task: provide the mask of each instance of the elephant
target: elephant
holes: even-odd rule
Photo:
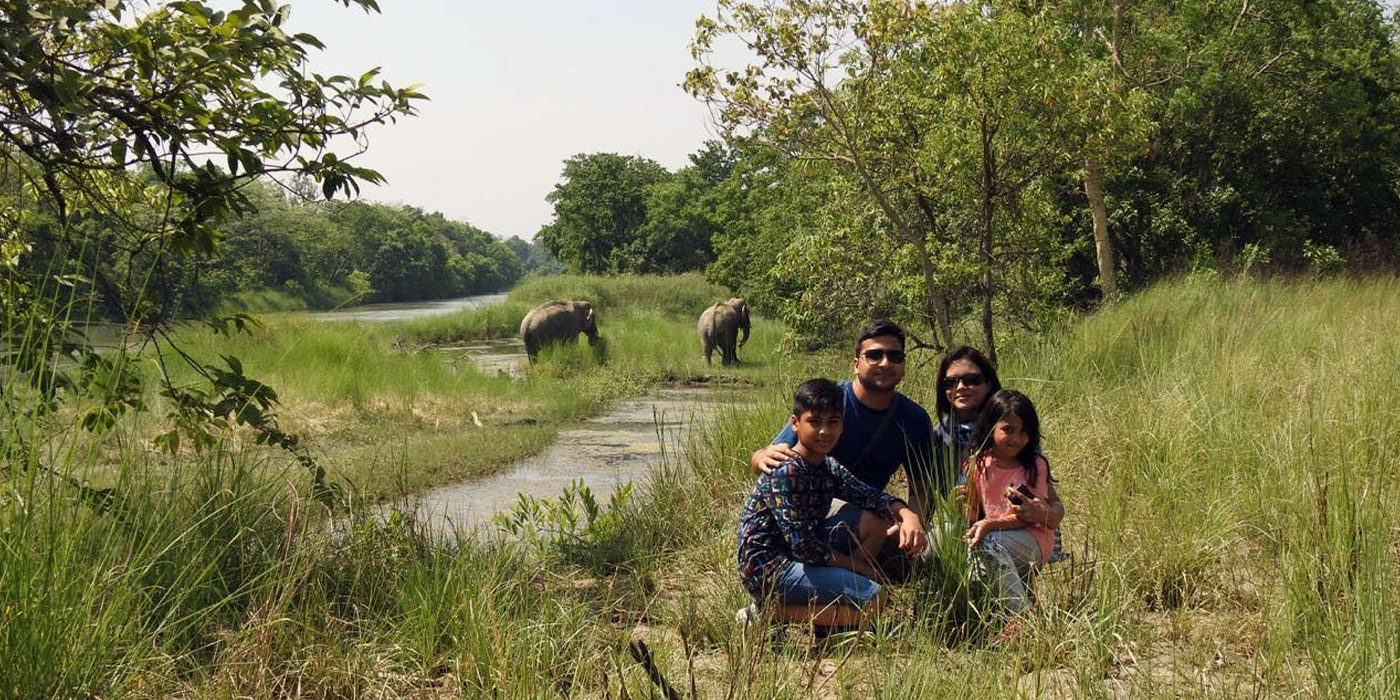
[[[594,310],[588,301],[566,301],[554,300],[541,305],[532,310],[522,319],[520,331],[530,363],[534,362],[539,351],[545,346],[557,343],[576,343],[579,332],[587,335],[590,345],[596,345],[600,339],[597,329]]]
[[[704,357],[707,365],[711,364],[713,350],[717,348],[721,351],[723,365],[739,363],[736,348],[736,339],[741,329],[744,337],[737,339],[737,346],[743,346],[747,341],[751,329],[749,307],[743,298],[732,298],[727,301],[714,304],[702,313],[697,326],[701,338]]]

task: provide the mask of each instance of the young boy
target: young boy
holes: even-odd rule
[[[758,604],[775,603],[774,618],[791,621],[810,621],[818,629],[856,626],[865,615],[876,612],[883,600],[877,573],[864,553],[845,554],[831,550],[828,533],[822,527],[834,496],[871,511],[887,512],[893,517],[901,544],[924,536],[918,515],[901,501],[858,480],[828,454],[843,430],[842,390],[828,379],[809,379],[797,388],[790,422],[797,436],[794,456],[760,477],[740,516],[737,565],[741,582]],[[743,620],[756,613],[754,606],[739,611]]]

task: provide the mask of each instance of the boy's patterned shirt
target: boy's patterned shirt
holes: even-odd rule
[[[820,465],[810,465],[801,458],[790,459],[759,478],[740,515],[737,566],[741,580],[751,593],[761,594],[764,578],[793,559],[815,565],[826,565],[830,552],[828,534],[823,526],[833,498],[837,497],[868,510],[886,512],[897,499],[859,480],[829,455]]]

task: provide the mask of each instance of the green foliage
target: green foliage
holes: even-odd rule
[[[778,250],[754,251],[776,274],[804,278],[790,288],[807,291],[808,299],[784,293],[785,310],[836,321],[818,328],[799,321],[796,329],[823,335],[859,316],[879,315],[895,297],[906,304],[905,320],[920,320],[934,344],[952,342],[954,317],[980,306],[984,346],[994,356],[993,305],[1023,324],[1028,311],[1057,306],[1067,285],[1056,278],[1069,247],[1046,213],[1052,192],[1046,180],[1072,158],[1074,83],[1079,71],[1072,33],[1043,12],[1003,11],[982,6],[844,2],[767,4],[724,1],[714,17],[700,21],[693,50],[701,65],[687,76],[686,89],[716,108],[728,138],[772,150],[803,164],[818,162],[825,181],[809,203],[772,202],[809,222]],[[719,41],[737,39],[751,51],[747,67],[720,67],[710,64]],[[896,294],[864,295],[865,290],[888,287],[890,278],[900,279]],[[811,177],[811,166],[786,170],[788,176]],[[843,258],[853,259],[845,265],[820,264]]]
[[[1333,246],[1322,244],[1316,244],[1310,240],[1304,240],[1302,255],[1314,273],[1320,275],[1336,273],[1345,266],[1345,261]]]
[[[382,183],[382,176],[336,154],[335,148],[365,148],[365,129],[413,114],[422,93],[375,80],[376,69],[355,77],[312,73],[305,68],[308,50],[324,48],[316,36],[284,32],[289,7],[254,0],[220,6],[194,1],[158,4],[112,0],[105,2],[11,3],[0,9],[0,61],[8,88],[0,98],[0,243],[8,272],[0,301],[0,436],[6,468],[31,469],[53,434],[43,415],[96,400],[100,407],[78,422],[92,432],[106,431],[125,412],[144,409],[141,383],[131,380],[127,341],[137,339],[168,346],[170,322],[189,307],[198,290],[189,284],[228,232],[220,227],[255,210],[260,195],[248,183],[273,175],[298,176],[325,196],[358,193],[360,182]],[[213,447],[213,434],[234,423],[251,428],[261,441],[288,449],[312,471],[315,489],[324,492],[323,473],[272,418],[277,396],[267,385],[245,376],[235,357],[219,365],[188,363],[201,379],[198,386],[176,385],[164,363],[169,355],[158,353],[160,393],[174,406],[161,445],[174,452],[184,437],[202,450]],[[234,255],[260,262],[241,270],[250,288],[276,284],[293,291],[308,287],[290,229],[301,222],[286,218],[267,228],[241,231]],[[126,326],[112,357],[102,357],[82,333],[82,325],[101,318],[115,319]],[[374,0],[345,0],[342,4],[375,10]]]
[[[690,156],[691,164],[672,174],[650,160],[607,153],[579,154],[565,162],[564,179],[547,198],[554,207],[555,219],[535,236],[539,244],[576,272],[616,274],[623,273],[663,274],[701,270],[715,258],[711,242],[729,222],[725,211],[735,194],[730,178],[738,156],[724,144],[712,141]],[[524,261],[532,254],[523,241],[514,247]]]
[[[1148,115],[1155,127],[1147,150],[1124,161],[1106,181],[1117,245],[1132,283],[1140,285],[1189,266],[1197,248],[1207,250],[1225,269],[1250,266],[1236,260],[1251,243],[1272,250],[1270,267],[1294,272],[1313,267],[1303,242],[1331,246],[1358,265],[1391,265],[1397,259],[1393,233],[1400,218],[1396,154],[1400,58],[1383,4],[1363,0],[1334,0],[1303,6],[1269,2],[1243,14],[1222,2],[1199,1],[1189,12],[1158,13],[1145,6],[1129,5],[1123,69],[1129,80],[1152,86]]]
[[[632,271],[638,232],[647,220],[646,191],[649,186],[668,180],[671,176],[661,165],[644,158],[607,153],[578,154],[565,161],[562,180],[546,198],[554,208],[554,220],[539,231],[535,239],[552,254],[578,272],[598,274]]]
[[[550,275],[562,272],[562,264],[540,244],[525,241],[517,236],[513,236],[504,242],[517,256],[526,274]]]
[[[634,553],[616,541],[629,532],[626,510],[631,507],[632,485],[628,482],[612,492],[605,508],[599,504],[591,489],[580,480],[575,480],[555,499],[537,499],[527,494],[519,494],[517,502],[507,511],[497,515],[492,521],[498,528],[541,552],[565,562],[602,572],[609,565],[617,566],[626,562],[622,556]]]
[[[1101,281],[1085,190],[1091,170],[1104,197],[1108,273],[1123,271],[1131,288],[1186,269],[1316,269],[1317,246],[1330,246],[1352,264],[1389,265],[1395,260],[1394,224],[1400,213],[1400,149],[1392,148],[1400,59],[1380,6],[1368,0],[1339,0],[1304,9],[1284,3],[1237,7],[1205,0],[1166,14],[1151,5],[1074,3],[1032,7],[1021,4],[946,5],[897,2],[751,3],[727,0],[698,22],[693,50],[699,65],[687,76],[686,89],[712,106],[738,158],[736,180],[753,184],[724,194],[709,275],[785,318],[804,341],[818,341],[859,319],[900,309],[896,317],[938,345],[974,335],[967,322],[981,327],[981,346],[993,350],[997,328],[1048,328],[1066,307],[1091,302]],[[749,52],[731,65],[734,42]],[[1268,262],[1245,250],[1271,250]]]

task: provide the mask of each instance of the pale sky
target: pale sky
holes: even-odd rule
[[[383,188],[364,187],[363,198],[441,212],[505,238],[515,234],[527,240],[553,216],[545,197],[559,180],[563,161],[576,153],[607,151],[647,157],[673,171],[689,163],[685,157],[715,135],[704,106],[677,87],[693,64],[688,51],[696,17],[714,11],[715,0],[379,0],[383,13],[374,15],[326,0],[294,0],[288,30],[315,34],[328,48],[312,54],[313,71],[357,75],[379,65],[382,77],[399,86],[418,82],[431,101],[421,102],[419,115],[370,131],[370,150],[356,162],[380,171],[389,181]]]

